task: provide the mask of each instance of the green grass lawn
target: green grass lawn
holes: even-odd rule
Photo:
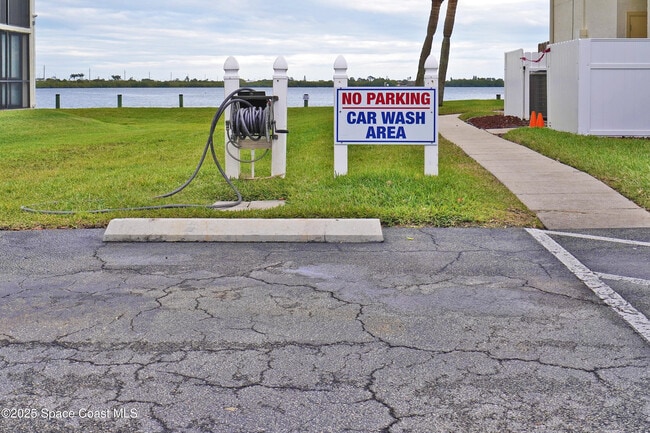
[[[637,138],[614,138],[577,135],[548,129],[520,128],[506,133],[505,138],[526,146],[547,156],[585,172],[602,181],[645,209],[650,210],[650,140]]]
[[[586,136],[557,131],[547,128],[540,129],[523,127],[506,133],[504,138],[528,147],[542,154],[585,172],[602,181],[646,210],[650,210],[650,138],[625,138]],[[465,120],[474,117],[494,114],[494,110],[498,109],[495,101],[453,101],[445,102],[440,114],[462,113],[460,117]]]
[[[349,175],[333,177],[333,111],[331,107],[289,108],[289,129],[286,179],[270,178],[270,156],[255,165],[257,180],[235,180],[245,200],[286,200],[286,206],[264,211],[226,212],[202,208],[117,212],[94,214],[87,211],[94,209],[151,206],[177,203],[207,205],[220,200],[233,200],[235,196],[225,183],[211,160],[207,160],[196,180],[180,194],[167,199],[152,198],[176,188],[191,175],[203,150],[214,108],[158,109],[147,108],[1,111],[0,186],[3,198],[0,204],[0,229],[23,229],[69,227],[102,227],[116,217],[266,217],[273,218],[314,217],[378,217],[386,225],[481,226],[539,226],[537,219],[490,174],[445,139],[440,141],[439,177],[424,176],[423,146],[351,146],[349,153]],[[26,205],[49,210],[75,210],[75,215],[45,215],[20,211]],[[469,103],[448,109],[459,111],[490,109],[484,102]],[[219,158],[223,157],[223,121],[215,134]]]

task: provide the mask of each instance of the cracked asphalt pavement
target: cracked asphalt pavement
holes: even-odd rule
[[[523,229],[483,229],[387,228],[383,244],[103,244],[103,230],[0,232],[0,431],[7,432],[482,432],[650,432],[650,346]]]

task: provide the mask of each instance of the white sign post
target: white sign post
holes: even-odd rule
[[[427,64],[427,70],[425,76],[425,87],[397,87],[375,88],[347,87],[347,62],[341,55],[335,62],[335,72],[334,161],[335,176],[347,174],[347,146],[356,144],[425,145],[425,175],[438,175],[438,122],[437,61],[431,57]]]

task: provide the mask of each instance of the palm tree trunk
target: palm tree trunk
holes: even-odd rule
[[[419,60],[418,70],[416,80],[416,86],[424,86],[425,63],[431,53],[433,37],[437,29],[438,20],[441,6],[444,0],[431,0],[431,10],[428,23],[426,36],[423,45]]]
[[[438,100],[439,106],[443,106],[444,96],[444,89],[449,59],[450,49],[450,41],[453,30],[457,5],[457,0],[449,0],[447,7],[446,15],[443,33],[443,38],[439,68],[439,91]]]

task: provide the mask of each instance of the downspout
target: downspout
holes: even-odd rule
[[[586,0],[583,0],[583,7],[582,26],[580,32],[580,38],[588,38],[589,34],[587,24],[587,15],[586,8],[587,8],[586,4],[587,4]]]

